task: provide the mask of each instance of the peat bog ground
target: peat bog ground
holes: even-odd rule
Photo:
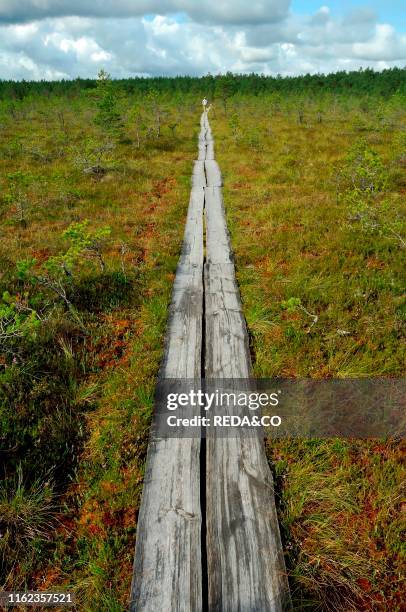
[[[155,382],[160,361],[171,289],[182,239],[203,94],[211,101],[210,120],[224,182],[224,198],[245,316],[248,324],[255,375],[261,377],[357,378],[404,375],[405,205],[405,70],[310,79],[264,79],[252,77],[110,81],[103,72],[99,81],[46,84],[0,84],[0,586],[4,589],[45,589],[63,586],[75,589],[81,610],[126,610],[130,586],[136,528]],[[295,609],[328,610],[400,610],[404,561],[401,548],[402,506],[402,447],[398,440],[337,440],[268,441],[267,450],[276,481],[279,516]]]

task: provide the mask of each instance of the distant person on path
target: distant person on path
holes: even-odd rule
[[[208,105],[208,100],[204,97],[202,101],[203,109],[203,111],[206,111],[207,103]]]

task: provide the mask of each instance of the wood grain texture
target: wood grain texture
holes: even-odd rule
[[[207,143],[205,159],[208,160],[213,160],[215,159],[214,154],[215,156],[214,149],[214,143],[212,142]]]
[[[138,521],[130,610],[134,612],[193,612],[202,610],[201,509],[200,496],[200,438],[158,439],[152,435],[148,450],[142,500]],[[196,161],[193,168],[192,186],[181,255],[177,269],[169,312],[164,354],[160,371],[160,378],[179,379],[191,378],[201,379],[203,292],[203,217],[205,176],[204,162]],[[200,134],[204,136],[206,130],[203,126]]]
[[[234,430],[233,437],[219,437],[215,428],[208,430],[206,444],[206,499],[208,606],[210,611],[245,612],[281,611],[290,608],[289,592],[275,505],[273,481],[266,457],[263,440]],[[205,341],[205,379],[227,379],[227,390],[241,391],[241,380],[251,377],[251,363],[247,331],[236,281],[229,235],[227,229],[221,192],[222,178],[217,162],[205,159],[207,182],[205,193],[206,225],[205,307],[206,336]]]
[[[206,159],[205,164],[205,169],[207,180],[207,185],[210,187],[221,187],[223,183],[222,184],[222,179],[220,170],[217,162],[213,159]]]
[[[221,188],[209,186],[205,188],[205,203],[206,225],[206,259],[207,263],[233,263],[233,257],[230,245],[230,241],[223,209],[223,205]]]
[[[139,515],[130,611],[199,612],[203,610],[203,576],[207,574],[207,591],[204,595],[209,612],[274,612],[289,608],[289,595],[275,506],[272,478],[261,439],[241,434],[226,438],[217,437],[216,430],[208,430],[205,464],[201,465],[201,439],[160,439],[152,437],[149,445],[142,501]],[[205,375],[207,379],[227,379],[227,385],[241,391],[240,379],[245,379],[250,387],[251,364],[247,332],[236,279],[221,190],[222,182],[221,172],[214,158],[214,144],[206,113],[202,113],[198,147],[198,160],[194,163],[190,198],[182,250],[173,287],[164,352],[160,373],[161,378],[200,379],[202,351],[205,357]],[[202,466],[206,471],[206,516],[202,518],[200,492]],[[202,568],[201,520],[206,520],[206,544],[207,567]],[[206,221],[206,261],[204,265],[204,217]]]

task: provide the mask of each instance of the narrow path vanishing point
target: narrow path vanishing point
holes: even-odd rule
[[[202,610],[236,612],[257,612],[280,611],[289,608],[289,594],[275,505],[272,476],[266,458],[262,441],[257,437],[246,437],[242,434],[222,439],[212,434],[206,438],[180,438],[150,439],[141,507],[139,515],[130,608],[131,612],[198,612]],[[203,112],[199,140],[199,157],[194,163],[191,192],[182,251],[175,278],[169,315],[164,356],[160,374],[161,379],[247,379],[251,374],[251,365],[247,332],[235,275],[233,259],[223,206],[221,173],[214,157],[214,144],[207,116]]]

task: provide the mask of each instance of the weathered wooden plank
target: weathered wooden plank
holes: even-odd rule
[[[210,187],[221,187],[223,183],[222,182],[222,178],[220,170],[217,162],[213,159],[206,159],[205,163],[205,167],[207,184]]]
[[[214,148],[214,144],[213,142],[209,142],[207,143],[205,159],[208,160],[214,160],[215,158]]]
[[[187,264],[196,264],[201,266],[203,261],[203,220],[204,198],[204,191],[203,187],[193,187],[191,191],[189,206],[186,222],[181,258],[180,261]]]
[[[210,430],[207,438],[206,469],[207,490],[206,495],[207,552],[209,595],[209,609],[233,612],[237,610],[277,611],[286,609],[289,599],[283,555],[275,507],[272,476],[267,463],[262,439],[244,436],[244,432],[235,431],[233,437],[221,438],[216,435],[216,431]],[[206,379],[235,379],[235,385],[227,380],[227,391],[241,391],[241,383],[236,379],[247,379],[251,372],[248,340],[237,287],[232,276],[232,265],[227,264],[207,264],[205,270],[206,335]]]
[[[149,448],[142,503],[138,523],[136,553],[134,568],[134,580],[132,588],[130,610],[134,612],[163,610],[164,612],[201,610],[201,522],[199,469],[200,441],[196,439],[172,439],[151,441]]]
[[[236,310],[234,311],[242,312],[241,300],[238,292],[236,288],[235,271],[233,263],[219,263],[221,264],[208,263],[206,266],[205,291],[210,297],[210,303],[206,305],[210,308],[205,312],[209,316],[213,316],[218,309]],[[210,268],[210,274],[207,273]]]
[[[206,259],[208,263],[233,263],[228,230],[223,209],[222,193],[220,188],[208,186],[205,190],[206,231]]]
[[[249,378],[251,367],[247,333],[239,296],[221,192],[221,173],[214,159],[213,139],[205,112],[201,118],[199,141],[199,158],[193,168],[191,193],[182,250],[173,289],[164,354],[160,374],[162,378],[200,378],[202,343],[205,343],[205,377],[227,379],[228,388],[234,379]],[[261,439],[241,435],[219,439],[211,429],[206,446],[207,563],[209,611],[281,611],[289,601],[285,571],[275,508],[272,480]],[[165,439],[152,438],[149,445],[143,495],[139,519],[130,611],[200,611],[202,606],[201,510],[200,505],[200,439]],[[205,283],[203,287],[203,210],[206,206],[206,264],[204,268]],[[205,300],[205,320],[206,338],[202,339],[203,319],[203,300]],[[236,391],[242,387],[236,382]]]
[[[198,151],[198,160],[200,161],[204,161],[206,158],[206,146],[199,146]]]
[[[202,187],[202,188],[206,186],[206,180],[204,162],[203,160],[196,160],[194,164],[192,175],[192,188],[197,187]]]
[[[169,311],[169,320],[168,333],[162,365],[159,377],[166,379],[199,379],[201,370],[202,324],[202,305],[203,301],[202,274],[202,265],[179,264],[174,282],[172,302]]]
[[[205,267],[205,302],[206,314],[205,372],[206,378],[226,378],[233,379],[248,378],[251,373],[251,366],[247,333],[240,300],[233,273],[233,265],[228,263],[223,264],[219,263],[214,264],[208,263]]]
[[[229,612],[280,611],[289,607],[289,594],[274,497],[272,478],[261,439],[236,431],[233,437],[219,437],[215,429],[209,429],[206,444],[206,501],[208,600],[209,610]],[[221,175],[216,163],[206,159],[205,166],[208,186],[205,190],[206,224],[205,309],[206,334],[205,343],[205,375],[207,379],[227,379],[227,388],[235,386],[236,392],[242,389],[237,379],[248,379],[251,375],[251,364],[247,332],[234,270],[233,259],[221,195]]]
[[[200,439],[193,438],[175,439],[159,439],[152,437],[149,444],[141,507],[139,515],[130,608],[131,612],[173,611],[182,612],[200,611],[202,607],[201,514],[200,491]],[[183,379],[188,378],[200,379],[201,371],[203,292],[203,219],[205,175],[204,163],[196,161],[194,165],[192,179],[192,187],[181,255],[174,283],[169,314],[165,347],[160,373],[161,378]],[[201,133],[206,133],[203,125]]]
[[[207,439],[207,475],[207,533],[208,601],[210,610],[223,611],[281,611],[289,608],[289,594],[275,506],[272,477],[265,459],[262,440],[236,433],[235,437],[219,438],[210,435]]]

